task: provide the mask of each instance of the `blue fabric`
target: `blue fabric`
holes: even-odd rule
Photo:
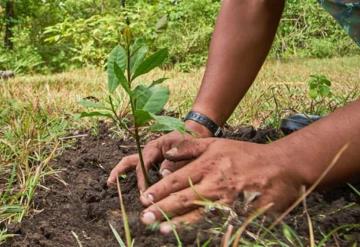
[[[317,0],[327,12],[328,11],[337,21],[360,47],[360,0]]]

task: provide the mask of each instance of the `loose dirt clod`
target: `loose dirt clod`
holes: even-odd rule
[[[79,139],[74,147],[67,150],[52,163],[53,168],[62,170],[58,175],[69,185],[66,186],[57,179],[49,176],[43,184],[50,190],[38,188],[34,200],[35,208],[42,211],[26,218],[20,225],[7,225],[10,232],[18,235],[6,243],[5,246],[23,247],[30,246],[78,246],[78,240],[85,246],[118,246],[114,236],[110,228],[109,223],[123,236],[122,222],[116,188],[107,188],[106,181],[109,173],[114,165],[123,157],[136,151],[133,144],[128,141],[112,139],[106,125],[101,125],[99,136],[85,136]],[[314,193],[307,199],[308,211],[312,218],[317,237],[321,237],[320,231],[326,233],[337,226],[345,224],[354,224],[360,222],[360,204],[359,199],[349,187],[342,187],[337,189],[332,189],[330,193]],[[132,236],[135,240],[135,246],[176,246],[176,239],[172,236],[164,236],[140,223],[138,217],[143,208],[139,200],[139,196],[136,185],[136,176],[132,171],[122,183],[122,190],[127,210]],[[179,234],[184,246],[196,246],[196,241],[205,242],[209,237],[213,239],[211,246],[219,246],[223,235],[212,234],[207,230],[212,224],[204,222],[195,227],[196,231],[181,230]],[[264,143],[280,136],[274,129],[257,131],[252,128],[236,128],[227,133],[228,138]],[[306,226],[306,219],[301,208],[297,208],[291,215],[287,217],[286,222],[294,229],[303,240],[307,241],[308,230]],[[337,240],[343,247],[354,241],[360,241],[359,228],[347,233],[347,240],[340,235]],[[153,170],[149,174],[156,180],[160,179],[157,172]],[[240,222],[234,222],[234,230],[238,228]],[[249,229],[257,232],[253,225]],[[281,239],[281,228],[278,232]],[[77,240],[74,236],[79,236]]]

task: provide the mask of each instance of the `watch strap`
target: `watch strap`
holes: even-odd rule
[[[220,126],[219,126],[213,121],[205,115],[202,114],[198,112],[192,111],[191,111],[186,115],[185,120],[191,120],[196,122],[204,126],[216,137],[221,137],[223,134],[223,132]]]

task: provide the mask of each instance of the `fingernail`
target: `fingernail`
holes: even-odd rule
[[[151,224],[155,223],[156,218],[154,213],[153,213],[149,211],[147,212],[145,212],[142,216],[142,220],[144,224]]]
[[[178,151],[179,150],[175,147],[166,152],[166,154],[170,156],[174,156],[177,155]]]
[[[244,203],[247,204],[251,203],[252,202],[260,196],[261,196],[261,192],[253,191],[248,191],[244,190],[243,192],[244,198]]]
[[[113,183],[109,178],[107,181],[107,186],[109,187],[113,185]]]
[[[150,194],[143,194],[141,195],[143,203],[146,203],[144,204],[148,205],[154,202],[154,197],[153,195],[149,193]]]
[[[160,171],[160,172],[163,178],[164,177],[168,175],[171,174],[171,171],[167,169],[164,169]]]
[[[169,223],[164,223],[160,224],[160,232],[164,234],[169,234],[172,230],[172,225]]]
[[[151,194],[147,194],[146,198],[147,198],[148,201],[152,203],[153,201],[154,203],[154,196]]]

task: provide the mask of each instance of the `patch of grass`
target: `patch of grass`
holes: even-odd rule
[[[7,229],[0,229],[0,245],[4,243],[6,240],[7,239],[14,236],[14,234],[8,234],[6,230]]]
[[[28,81],[26,77],[10,81],[0,81],[0,184],[0,223],[11,222],[20,222],[28,213],[33,208],[32,204],[32,200],[36,190],[42,182],[45,176],[56,173],[48,166],[50,159],[57,155],[67,144],[63,142],[58,138],[64,136],[74,127],[69,105],[63,103],[68,98],[59,90],[51,88],[51,81],[45,80]],[[0,235],[3,240],[11,235],[3,233]],[[57,87],[60,87],[62,81],[59,81]],[[76,128],[81,125],[77,124]]]
[[[14,101],[10,102],[2,99],[0,102],[2,115],[0,133],[0,155],[1,159],[0,180],[1,187],[4,188],[1,192],[0,199],[1,204],[0,209],[0,222],[7,220],[12,220],[20,221],[30,207],[31,201],[39,181],[47,174],[52,171],[46,168],[50,158],[54,156],[58,142],[55,137],[65,133],[66,122],[53,117],[45,112],[39,107],[32,107],[27,104]]]

